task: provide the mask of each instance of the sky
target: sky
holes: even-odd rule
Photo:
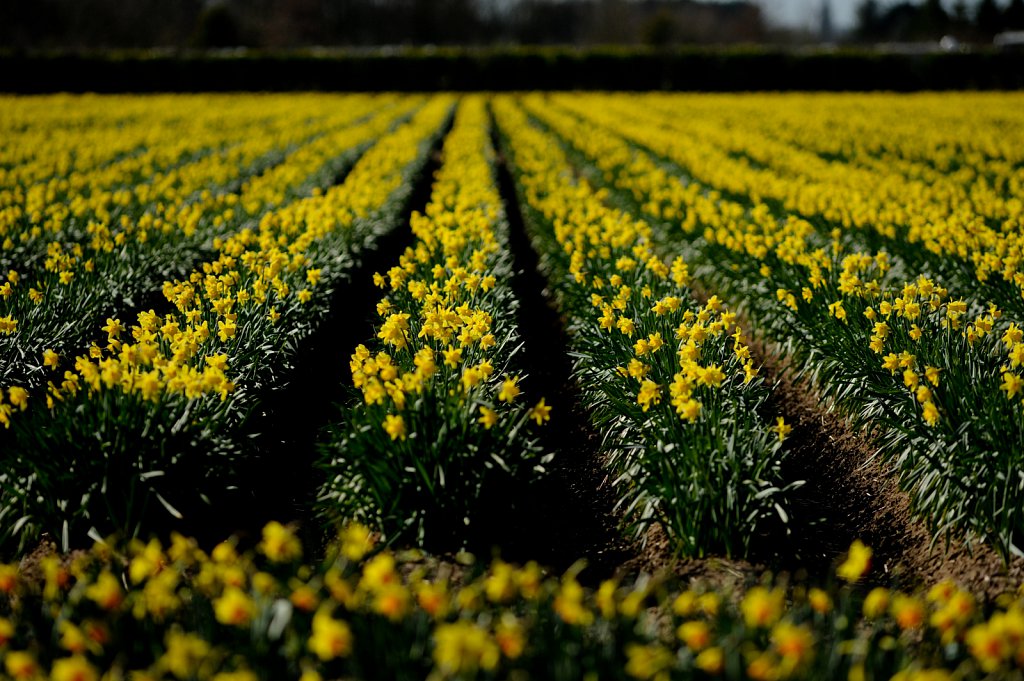
[[[820,24],[820,10],[823,0],[758,0],[768,19],[775,23],[787,26],[804,28],[809,27],[817,28]],[[850,28],[854,25],[856,8],[862,0],[830,0],[833,24],[837,29],[844,30]]]
[[[820,25],[820,13],[823,0],[753,0],[761,6],[767,18],[774,24],[792,27],[817,29]],[[854,27],[856,19],[856,10],[863,0],[830,0],[834,28],[844,30]],[[879,5],[884,7],[894,4],[900,0],[879,0]],[[970,12],[977,3],[977,0],[965,0]],[[953,0],[943,0],[943,4],[949,11],[954,4]],[[996,0],[997,5],[1005,6],[1007,0]],[[910,0],[918,4],[922,0]]]

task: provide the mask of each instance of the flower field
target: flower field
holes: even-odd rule
[[[1024,661],[1024,98],[1016,94],[727,95],[554,93],[510,95],[319,94],[0,97],[0,678],[90,681],[96,679],[600,678],[899,679],[1022,678]]]

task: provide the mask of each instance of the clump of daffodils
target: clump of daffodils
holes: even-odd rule
[[[544,668],[549,679],[578,679],[594,673],[613,678],[651,679],[723,677],[741,679],[896,678],[979,678],[1020,673],[1024,666],[1024,591],[1001,598],[995,610],[984,611],[970,593],[947,581],[915,594],[878,586],[868,591],[846,584],[868,575],[870,550],[857,541],[838,570],[841,581],[817,588],[760,582],[737,594],[699,586],[679,589],[671,580],[603,581],[593,589],[580,583],[579,564],[561,577],[547,574],[533,562],[521,567],[499,561],[451,568],[432,563],[417,552],[396,553],[377,547],[373,533],[361,525],[345,526],[321,563],[306,563],[294,527],[269,523],[255,551],[241,552],[231,540],[204,552],[194,540],[175,535],[167,547],[158,542],[98,543],[88,551],[43,557],[37,571],[0,564],[0,669],[6,678],[90,681],[106,678],[245,680],[267,678],[363,678],[382,668],[413,678],[509,678]]]

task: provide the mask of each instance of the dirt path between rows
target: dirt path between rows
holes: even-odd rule
[[[873,548],[873,580],[881,584],[895,582],[906,588],[928,586],[949,578],[978,595],[991,599],[1024,584],[1024,560],[1014,559],[1008,565],[991,547],[976,541],[969,545],[960,539],[948,543],[936,540],[923,521],[912,514],[909,495],[899,488],[897,474],[877,454],[870,433],[856,431],[844,417],[824,401],[813,385],[799,375],[791,360],[772,343],[755,337],[750,347],[772,391],[768,417],[783,416],[793,429],[787,442],[789,454],[783,469],[786,479],[808,481],[792,498],[792,534],[779,546],[779,537],[767,537],[775,555],[753,555],[757,558],[795,572],[824,573],[840,558],[855,538]],[[740,325],[746,330],[758,328],[741,317]],[[700,291],[698,297],[706,300],[707,292]]]

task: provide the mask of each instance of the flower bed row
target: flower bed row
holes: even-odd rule
[[[380,550],[366,527],[347,525],[322,562],[304,563],[301,541],[289,528],[270,522],[255,553],[242,551],[230,540],[205,553],[192,540],[176,535],[167,547],[157,542],[103,543],[69,556],[41,554],[29,570],[0,564],[0,671],[13,680],[95,681],[112,678],[230,681],[352,679],[651,679],[850,679],[868,681],[938,681],[1015,678],[1024,670],[1024,594],[1008,594],[994,607],[986,607],[948,581],[919,593],[877,587],[869,591],[856,583],[869,573],[871,550],[856,542],[837,571],[840,580],[820,588],[765,580],[733,590],[647,578],[629,581],[607,580],[594,589],[580,585],[574,568],[560,577],[546,574],[534,563],[518,567],[496,560],[487,567],[464,555],[460,563],[440,563],[421,553]]]
[[[154,304],[164,280],[185,276],[196,263],[211,256],[213,240],[256,225],[261,216],[278,205],[330,187],[338,173],[349,169],[370,142],[415,102],[393,109],[388,101],[354,100],[346,112],[328,118],[326,127],[307,141],[310,131],[301,128],[285,133],[273,128],[254,135],[241,146],[249,160],[244,162],[229,153],[225,159],[215,155],[186,167],[189,171],[185,182],[165,182],[158,177],[141,180],[133,189],[125,189],[126,204],[102,209],[104,218],[89,212],[64,216],[60,222],[61,237],[48,243],[44,261],[33,265],[31,258],[23,257],[19,266],[9,271],[0,292],[0,317],[7,319],[7,328],[0,331],[0,387],[16,386],[35,391],[55,376],[47,369],[58,368],[54,355],[70,359],[99,339],[96,330],[102,320]],[[55,197],[51,205],[67,211],[67,203]]]
[[[912,272],[923,271],[946,278],[949,284],[1009,311],[1019,323],[1024,317],[1021,227],[1024,209],[1017,195],[1024,179],[1017,167],[1021,134],[1016,95],[980,99],[985,112],[976,118],[973,108],[949,111],[947,103],[927,98],[863,102],[867,119],[834,124],[819,132],[832,141],[850,141],[889,129],[884,112],[891,106],[916,122],[920,135],[899,134],[899,152],[870,165],[829,158],[776,141],[761,132],[755,124],[741,126],[713,106],[699,113],[687,111],[684,101],[654,97],[641,110],[625,98],[555,98],[586,117],[600,111],[617,132],[649,148],[698,183],[748,205],[761,205],[782,221],[794,215],[806,219],[825,235],[838,228],[844,241],[861,249],[885,249]],[[790,108],[780,116],[794,124],[813,116],[813,112]],[[925,157],[944,169],[917,167],[908,157]],[[768,112],[743,119],[772,118]]]
[[[516,358],[522,346],[516,323],[517,302],[511,289],[512,267],[508,244],[508,227],[494,175],[494,159],[484,98],[475,96],[463,100],[442,151],[442,164],[435,177],[431,199],[423,214],[413,213],[410,223],[415,240],[393,268],[373,279],[386,293],[376,306],[381,319],[377,338],[354,349],[350,363],[353,383],[359,397],[344,412],[318,465],[326,480],[318,503],[326,516],[360,520],[384,531],[389,538],[411,538],[418,542],[456,540],[473,519],[486,493],[514,478],[542,472],[543,458],[527,423],[534,417],[538,426],[550,418],[544,401],[529,394]]]
[[[287,383],[289,369],[303,341],[317,328],[327,311],[332,289],[343,283],[366,249],[398,224],[416,177],[450,113],[452,98],[433,98],[406,123],[382,137],[359,160],[341,185],[266,213],[258,225],[213,243],[218,256],[196,268],[187,278],[165,283],[163,292],[173,311],[163,316],[143,311],[131,327],[111,318],[103,328],[107,342],[78,357],[62,383],[28,399],[28,407],[12,418],[9,440],[2,453],[3,472],[0,476],[0,544],[27,544],[45,530],[67,541],[95,528],[135,534],[160,508],[178,518],[180,504],[199,504],[229,487],[240,466],[248,465],[242,427],[268,391]],[[388,127],[378,120],[378,134]]]
[[[1021,329],[993,304],[966,303],[934,277],[902,271],[896,278],[887,252],[847,252],[837,237],[825,247],[818,246],[813,228],[799,220],[778,221],[766,211],[746,208],[691,184],[684,188],[663,166],[602,124],[601,135],[595,135],[593,125],[535,104],[530,109],[560,131],[636,212],[675,227],[676,238],[684,236],[701,267],[698,274],[743,304],[763,330],[804,358],[806,371],[862,425],[884,427],[881,449],[896,466],[917,510],[940,535],[968,531],[985,538],[1006,555],[1020,554],[1024,481],[1021,476],[1020,445],[1024,427]]]
[[[605,433],[622,508],[637,531],[657,522],[667,527],[677,550],[693,556],[716,551],[740,554],[766,525],[788,521],[779,468],[788,427],[781,419],[769,426],[763,419],[767,394],[733,314],[715,297],[700,307],[690,295],[688,265],[679,257],[668,266],[656,254],[649,225],[605,204],[605,194],[573,176],[571,165],[555,137],[532,126],[524,112],[509,97],[497,97],[492,105],[513,167],[532,239],[569,321],[575,375],[599,432]]]

